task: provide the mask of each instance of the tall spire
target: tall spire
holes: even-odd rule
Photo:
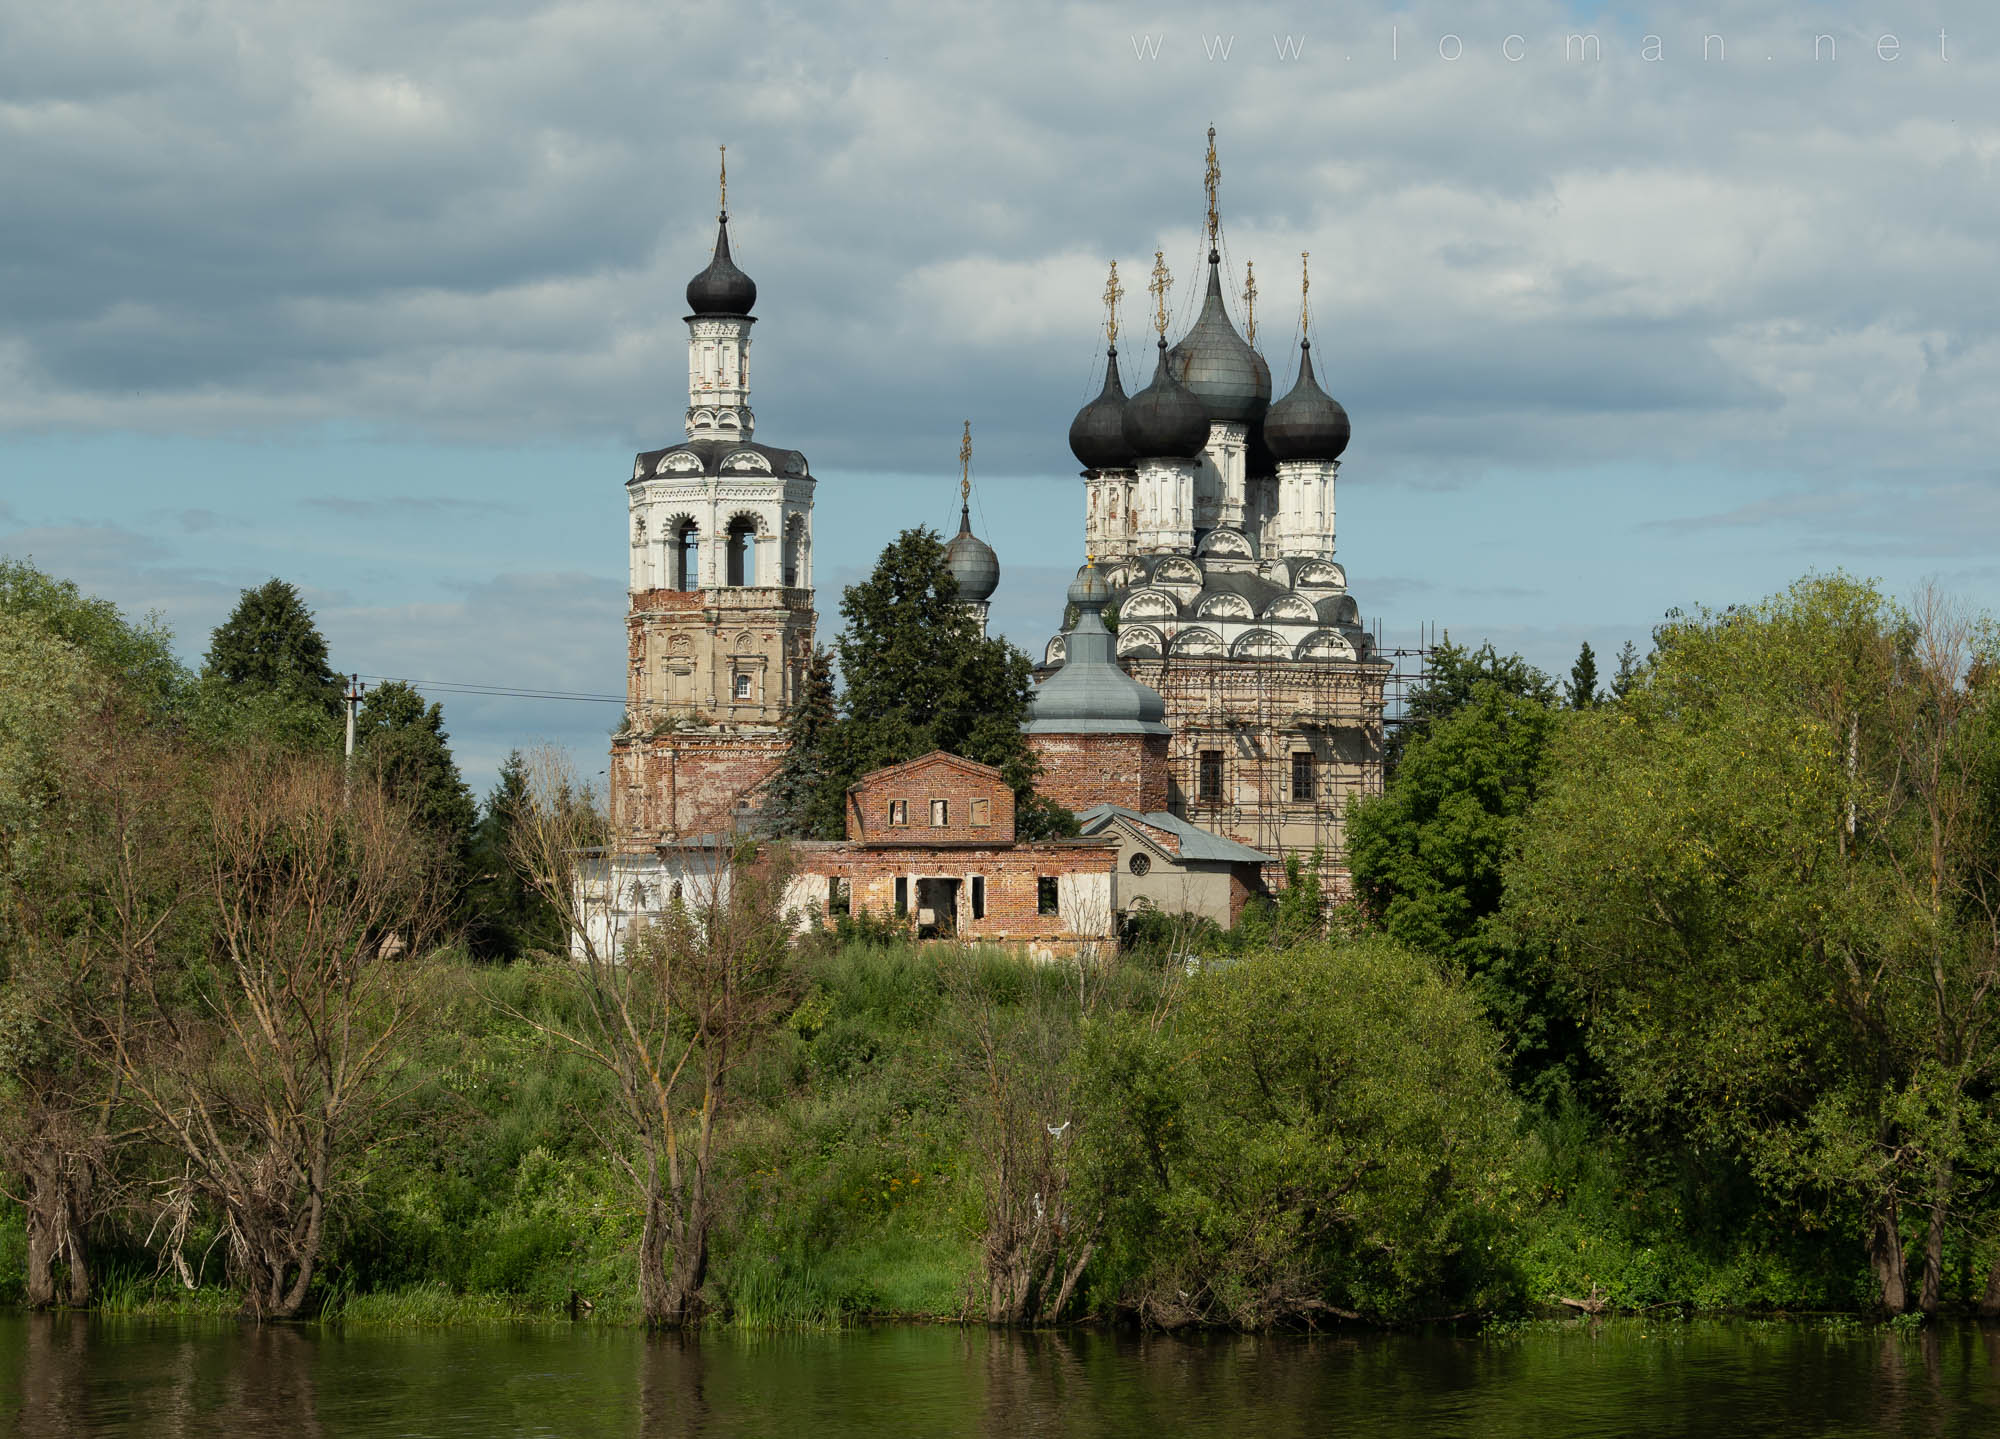
[[[1216,129],[1211,123],[1207,131],[1208,142],[1204,180],[1207,204],[1207,231],[1211,264],[1219,261],[1219,228],[1220,224],[1218,194],[1220,173],[1215,145]]]
[[[1118,306],[1124,294],[1124,290],[1118,279],[1117,262],[1114,258],[1110,263],[1109,277],[1103,296],[1106,309],[1105,331],[1109,350],[1115,355],[1119,325]]]
[[[1258,292],[1254,278],[1254,262],[1246,261],[1246,282],[1242,297],[1246,306],[1246,341],[1254,347],[1256,334],[1255,301]]]

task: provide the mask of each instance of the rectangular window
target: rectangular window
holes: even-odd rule
[[[1198,756],[1198,774],[1197,797],[1200,803],[1219,804],[1222,800],[1222,752],[1218,750],[1201,750]]]
[[[908,825],[907,800],[891,800],[889,804],[889,825],[901,827]]]
[[[971,877],[971,917],[975,920],[984,920],[986,911],[985,877],[976,875]]]
[[[896,916],[904,916],[908,915],[909,883],[907,876],[900,876],[895,879],[894,890],[894,903]]]
[[[734,681],[735,691],[735,698],[739,701],[748,701],[751,697],[751,676],[747,674],[737,674]]]
[[[1315,756],[1310,752],[1293,752],[1292,759],[1291,797],[1295,801],[1313,801],[1316,797]]]
[[[948,801],[941,799],[933,799],[930,803],[930,823],[932,827],[948,827]]]
[[[1038,914],[1046,916],[1059,914],[1059,883],[1057,877],[1049,876],[1038,877]]]
[[[970,801],[969,824],[975,827],[990,826],[990,800],[983,798],[977,798]]]
[[[845,915],[851,913],[851,892],[848,880],[840,877],[830,877],[828,883],[828,913],[836,915]]]

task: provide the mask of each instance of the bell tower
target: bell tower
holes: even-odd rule
[[[815,481],[801,452],[755,442],[747,357],[757,286],[734,262],[730,251],[725,168],[716,242],[710,264],[688,284],[688,398],[683,441],[638,455],[627,483],[630,549],[627,709],[613,744],[609,774],[612,825],[620,846],[631,849],[729,828],[761,810],[760,791],[784,757],[784,730],[814,638],[811,526]]]

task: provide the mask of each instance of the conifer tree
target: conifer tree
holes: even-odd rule
[[[468,942],[475,956],[488,960],[510,960],[535,950],[559,952],[564,939],[559,915],[533,887],[521,867],[516,832],[529,803],[528,765],[519,749],[511,752],[486,800],[472,833],[468,857]]]
[[[825,737],[838,718],[831,652],[819,645],[811,652],[802,676],[798,699],[787,721],[787,754],[770,787],[770,799],[780,832],[804,838],[841,826],[838,797],[830,794],[823,782],[826,756]],[[837,802],[831,816],[819,812],[830,798]]]
[[[1614,700],[1623,701],[1637,684],[1642,664],[1635,645],[1631,640],[1626,640],[1619,653],[1617,669],[1610,684],[1610,694]]]
[[[475,805],[451,754],[439,704],[426,702],[414,688],[402,682],[387,682],[370,692],[361,706],[356,728],[356,763],[380,784],[390,799],[406,807],[416,828],[437,840],[447,872],[442,877],[455,895],[463,887],[466,856],[476,818]]]
[[[1567,703],[1572,710],[1579,710],[1593,707],[1598,701],[1598,674],[1594,653],[1586,640],[1581,645],[1578,656],[1572,668],[1570,679],[1565,687]]]
[[[261,693],[308,704],[332,718],[339,714],[342,689],[328,662],[328,648],[299,592],[290,583],[274,578],[254,589],[245,589],[230,616],[213,631],[201,676],[242,693]]]

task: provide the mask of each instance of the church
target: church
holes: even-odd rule
[[[1385,677],[1335,554],[1335,485],[1351,423],[1314,374],[1309,315],[1302,304],[1294,383],[1275,401],[1269,363],[1233,320],[1224,292],[1214,133],[1209,131],[1206,293],[1192,326],[1169,345],[1168,270],[1154,255],[1151,382],[1128,396],[1119,367],[1116,265],[1109,285],[1102,390],[1073,419],[1068,441],[1082,468],[1083,564],[1068,596],[1065,628],[1044,646],[1028,740],[1042,767],[1037,790],[1080,815],[1085,838],[1016,854],[983,835],[982,866],[1025,876],[1042,901],[1001,933],[986,925],[987,874],[928,874],[958,850],[897,835],[889,856],[888,820],[854,801],[847,841],[805,846],[812,907],[828,917],[877,889],[936,933],[1054,945],[1105,938],[1119,913],[1183,897],[1225,924],[1295,856],[1341,884],[1341,822],[1348,796],[1381,788]],[[811,541],[815,480],[801,452],[759,441],[750,400],[750,345],[758,287],[731,256],[725,175],[714,254],[688,285],[688,402],[680,441],[636,455],[628,483],[627,709],[608,767],[614,863],[604,875],[613,931],[663,907],[680,870],[703,867],[726,836],[755,830],[816,635]],[[982,626],[1002,568],[963,511],[946,551],[963,602]],[[1057,894],[1093,896],[1066,914]],[[916,895],[951,895],[945,914]]]

